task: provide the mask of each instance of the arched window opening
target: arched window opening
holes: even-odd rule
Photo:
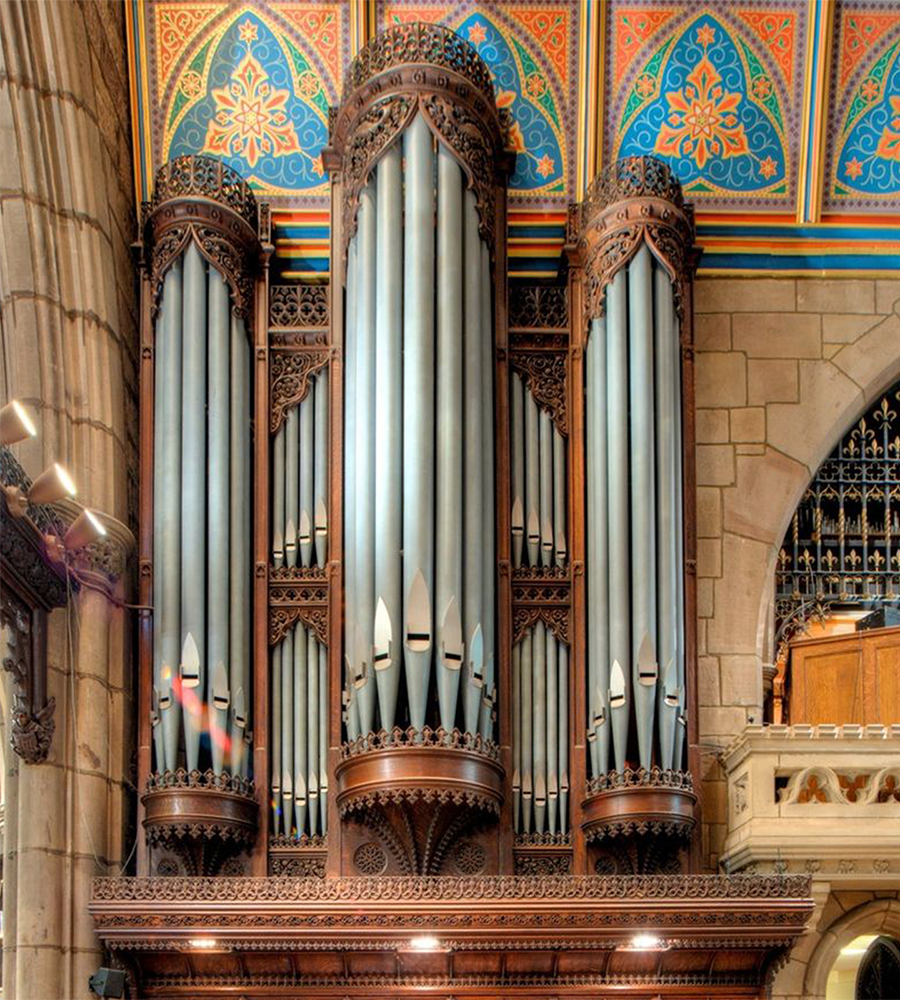
[[[857,936],[842,948],[828,975],[826,990],[826,1000],[892,1000],[900,997],[900,944],[890,937],[869,934]]]
[[[900,632],[885,631],[900,626],[900,382],[879,397],[870,409],[847,431],[813,477],[793,515],[778,554],[775,585],[775,666],[770,717],[776,723],[890,724],[900,717]]]

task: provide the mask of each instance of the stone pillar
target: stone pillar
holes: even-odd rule
[[[52,459],[66,463],[79,487],[79,500],[124,522],[134,523],[136,488],[136,288],[129,247],[135,228],[123,3],[9,1],[0,6],[0,188],[4,192],[0,220],[0,402],[20,397],[38,418],[39,436],[15,447],[16,456],[33,477]],[[49,616],[49,694],[56,698],[56,731],[48,760],[40,765],[25,764],[4,748],[6,803],[3,998],[88,997],[87,979],[102,957],[87,911],[92,875],[118,873],[125,858],[124,828],[129,806],[132,680],[130,629],[134,614],[121,608],[128,578],[123,574],[128,532],[123,523],[108,545],[89,554],[84,566],[98,590],[84,587],[68,607]]]

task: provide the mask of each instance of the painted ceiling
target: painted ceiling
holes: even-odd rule
[[[276,267],[284,277],[309,280],[328,276],[329,183],[321,161],[330,106],[338,103],[345,67],[370,37],[392,23],[415,20],[444,22],[476,47],[493,74],[498,104],[510,109],[517,157],[509,197],[510,275],[552,278],[564,243],[566,210],[602,165],[622,155],[651,153],[670,163],[696,207],[704,270],[709,272],[834,270],[875,272],[900,270],[898,203],[900,196],[900,4],[894,0],[715,0],[709,4],[646,0],[489,0],[436,3],[413,0],[131,0],[129,31],[138,191],[146,200],[156,168],[178,154],[202,152],[223,158],[272,203],[276,234]]]

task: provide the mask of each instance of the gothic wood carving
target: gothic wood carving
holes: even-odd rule
[[[495,190],[512,161],[504,152],[504,133],[488,69],[472,46],[452,31],[438,24],[412,23],[393,26],[370,40],[350,66],[340,106],[330,122],[330,143],[326,166],[341,173],[343,185],[341,252],[343,260],[355,231],[359,195],[380,158],[420,110],[433,133],[455,155],[475,193],[481,233],[493,253],[495,242]]]
[[[254,193],[237,173],[219,160],[203,156],[183,156],[169,162],[157,171],[152,201],[144,205],[141,239],[145,267],[149,273],[151,288],[151,318],[155,319],[159,308],[165,274],[192,239],[206,260],[221,272],[230,289],[233,311],[250,325],[251,320],[254,280],[262,247],[258,229],[260,217]],[[267,227],[267,211],[262,218]]]
[[[591,319],[603,316],[605,288],[615,276],[634,256],[642,243],[646,242],[654,256],[663,264],[675,287],[675,302],[679,317],[684,318],[685,283],[690,280],[692,267],[691,251],[695,233],[693,209],[684,202],[679,182],[663,162],[652,157],[628,157],[610,164],[591,184],[580,207],[580,247],[582,252],[585,278],[584,301],[584,322],[588,328]]]
[[[269,645],[273,646],[282,640],[287,632],[298,620],[314,631],[319,642],[328,646],[328,610],[329,588],[326,570],[315,566],[311,567],[269,567]]]
[[[309,391],[312,376],[326,367],[329,360],[328,351],[272,350],[271,355],[270,378],[270,433],[275,434],[286,419],[288,410],[301,403]]]
[[[329,322],[328,285],[297,284],[293,285],[270,285],[269,310],[269,327],[279,329],[327,329]]]
[[[540,407],[550,415],[558,431],[564,436],[568,436],[567,374],[568,360],[565,352],[536,351],[530,352],[511,350],[509,355],[511,367],[521,375],[525,386]]]

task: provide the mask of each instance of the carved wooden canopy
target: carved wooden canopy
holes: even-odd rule
[[[268,205],[259,205],[249,185],[233,170],[218,159],[197,155],[176,157],[162,166],[156,175],[152,200],[143,204],[141,235],[144,264],[151,278],[151,311],[154,318],[159,308],[165,274],[191,241],[195,242],[203,257],[221,272],[228,285],[235,314],[249,321],[252,303],[253,282],[262,243],[268,243],[270,227]]]
[[[90,907],[100,937],[118,963],[128,968],[141,997],[351,997],[431,995],[469,997],[508,996],[511,990],[529,996],[597,997],[606,993],[645,998],[703,997],[738,998],[761,997],[767,977],[799,935],[812,908],[806,876],[504,877],[219,878],[96,878]],[[629,944],[637,931],[659,935],[660,949],[636,951]],[[432,950],[417,951],[413,940],[433,935]]]
[[[471,45],[450,29],[437,24],[409,23],[395,26],[378,35],[365,46],[349,68],[340,105],[333,113],[326,164],[329,171],[340,171],[343,182],[342,254],[346,259],[347,249],[355,230],[359,197],[379,159],[420,111],[434,134],[451,151],[460,164],[475,195],[482,237],[492,249],[495,235],[495,189],[512,163],[504,153],[504,133],[489,70]]]
[[[579,209],[579,241],[583,253],[585,280],[585,323],[604,314],[604,295],[606,287],[620,270],[632,259],[644,241],[667,270],[675,287],[675,303],[680,317],[683,312],[683,285],[688,278],[693,264],[691,256],[695,232],[693,207],[685,204],[679,182],[666,164],[651,156],[625,157],[612,163],[592,182]]]

